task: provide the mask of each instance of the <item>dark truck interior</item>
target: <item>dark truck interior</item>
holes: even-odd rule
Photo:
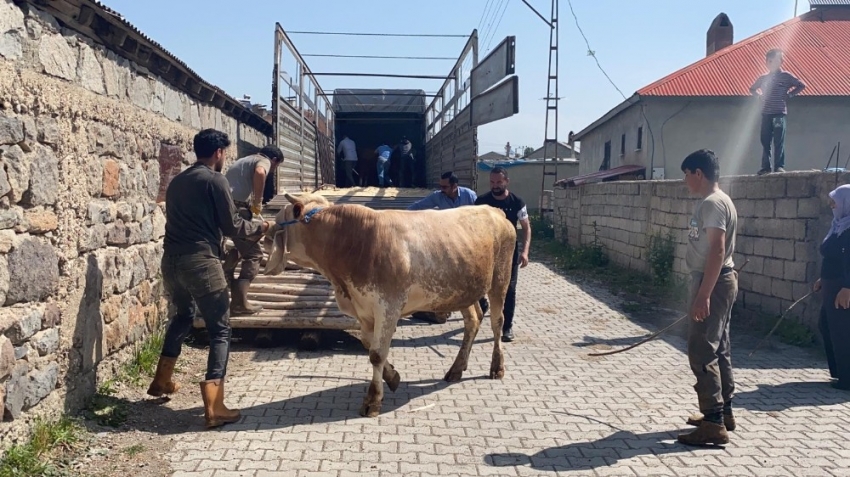
[[[358,185],[377,186],[377,155],[374,151],[384,142],[394,150],[404,136],[412,143],[415,160],[413,183],[414,187],[426,187],[425,148],[425,116],[426,100],[425,91],[419,90],[335,89],[333,95],[336,147],[346,134],[355,142],[358,156],[357,175]],[[394,187],[399,186],[400,160],[395,150],[390,159],[389,175]],[[336,185],[340,187],[345,185],[345,175],[340,155],[336,155]]]

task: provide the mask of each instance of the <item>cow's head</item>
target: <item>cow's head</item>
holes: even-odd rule
[[[312,193],[303,194],[296,196],[285,192],[284,196],[289,203],[275,216],[275,223],[268,230],[264,238],[264,242],[267,252],[270,244],[271,250],[265,267],[264,274],[269,275],[279,275],[284,269],[290,255],[295,262],[305,266],[310,266],[304,245],[306,238],[310,232],[310,224],[305,222],[305,217],[309,216],[312,220],[311,212],[331,205],[323,195]]]

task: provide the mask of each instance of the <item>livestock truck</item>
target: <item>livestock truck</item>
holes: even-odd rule
[[[277,23],[275,33],[272,102],[273,142],[283,150],[285,158],[266,184],[274,198],[267,203],[262,215],[272,218],[285,204],[283,192],[319,191],[333,203],[356,203],[377,209],[395,208],[402,209],[430,192],[437,184],[443,171],[454,171],[462,185],[475,190],[477,183],[477,127],[518,113],[518,77],[515,73],[515,37],[507,36],[480,62],[477,30],[472,31],[452,69],[446,73],[437,94],[427,95],[424,89],[337,89],[330,93],[324,92],[317,79],[323,75],[311,70],[284,29]],[[250,286],[248,299],[264,307],[257,315],[230,317],[233,328],[306,330],[313,336],[321,329],[355,330],[360,328],[355,318],[344,315],[337,308],[329,282],[316,272],[291,265],[278,276],[259,276]],[[397,142],[403,135],[410,140],[415,150],[414,188],[377,188],[373,151],[384,141]],[[346,134],[356,141],[359,159],[358,178],[366,187],[343,188],[345,177],[339,173],[336,145]],[[391,166],[390,177],[397,177],[397,163]],[[203,320],[197,319],[194,326],[203,327]]]

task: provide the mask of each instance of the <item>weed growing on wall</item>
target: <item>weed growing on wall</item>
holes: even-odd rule
[[[665,286],[669,285],[673,276],[673,266],[675,258],[674,252],[675,250],[672,234],[668,231],[666,234],[656,233],[650,237],[649,252],[649,263],[653,279],[659,286]]]

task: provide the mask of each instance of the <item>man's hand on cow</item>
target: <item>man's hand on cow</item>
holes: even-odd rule
[[[529,262],[529,256],[527,252],[523,252],[520,256],[520,268],[523,268],[527,266]]]

